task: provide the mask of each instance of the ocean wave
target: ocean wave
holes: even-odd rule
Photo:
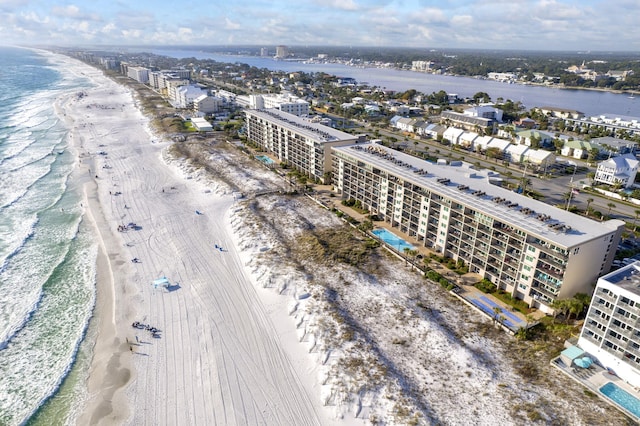
[[[23,216],[9,219],[11,220],[2,228],[6,226],[6,230],[4,231],[2,236],[4,241],[6,239],[8,234],[10,233],[13,242],[6,243],[5,253],[0,260],[0,276],[4,273],[11,258],[17,255],[26,244],[33,236],[38,222],[38,217],[34,214],[31,220]]]
[[[36,305],[41,289],[54,273],[55,269],[66,257],[70,246],[77,233],[81,217],[79,214],[69,215],[70,222],[60,222],[56,215],[41,213],[33,227],[33,231],[24,239],[24,243],[7,258],[0,270],[0,293],[0,347],[6,344],[17,331],[22,328]]]
[[[42,182],[42,180],[51,175],[53,171],[52,165],[53,161],[48,162],[41,159],[34,163],[30,169],[24,168],[18,169],[10,173],[0,172],[0,177],[2,178],[6,193],[0,195],[0,205],[4,208],[11,206],[19,202],[26,197],[34,186]],[[42,163],[40,167],[36,167],[38,163]]]
[[[78,349],[86,333],[95,303],[95,259],[97,255],[97,246],[86,236],[79,241],[74,240],[74,244],[45,285],[39,302],[38,309],[33,312],[28,323],[18,332],[6,349],[0,352],[0,368],[4,372],[0,379],[0,393],[7,396],[0,401],[0,424],[8,424],[25,422],[57,391],[73,365],[78,353]]]

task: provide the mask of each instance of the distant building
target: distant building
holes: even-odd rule
[[[283,45],[280,45],[276,47],[276,51],[275,58],[281,58],[279,59],[286,58],[290,55],[288,47]]]
[[[213,129],[212,125],[206,119],[199,117],[192,117],[191,121],[196,130],[201,131],[212,131]]]
[[[631,154],[635,154],[638,150],[638,143],[633,141],[612,137],[601,137],[597,138],[593,138],[589,141],[592,143],[602,147],[604,151],[607,151],[611,153],[615,153],[616,155]]]
[[[631,385],[636,387],[640,386],[640,329],[638,325],[640,318],[640,262],[636,261],[598,279],[592,299],[577,345],[590,355],[595,357],[606,368],[610,369],[619,377]]]
[[[203,95],[207,95],[207,91],[196,85],[182,85],[184,86],[177,87],[175,91],[174,107],[179,108],[192,108],[195,100]]]
[[[523,117],[513,122],[513,124],[519,127],[522,127],[526,128],[531,129],[535,128],[537,126],[537,122],[534,120],[528,117]]]
[[[193,106],[194,112],[199,113],[203,115],[216,113],[222,110],[223,102],[222,98],[206,95],[208,94],[203,94],[193,100]]]
[[[434,62],[430,61],[412,61],[411,70],[413,71],[417,71],[428,72],[433,70]]]
[[[299,116],[304,116],[308,115],[310,110],[308,102],[288,92],[284,92],[280,94],[263,94],[249,95],[249,103],[248,107],[254,109],[275,109]]]
[[[440,118],[440,123],[446,126],[456,126],[468,130],[473,130],[482,129],[485,134],[493,134],[496,122],[495,120],[481,117],[475,117],[451,111],[442,111]]]
[[[149,82],[149,69],[143,67],[129,66],[127,68],[127,76],[141,83],[146,84]]]
[[[518,74],[514,73],[494,72],[490,72],[487,74],[487,78],[493,80],[504,82],[512,82],[516,80],[517,80],[517,75]]]
[[[544,115],[555,118],[572,119],[580,119],[584,117],[584,113],[580,112],[580,111],[562,108],[544,106],[542,107],[537,107],[532,109],[537,110]]]

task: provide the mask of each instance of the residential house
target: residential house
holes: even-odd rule
[[[479,136],[476,132],[465,131],[459,136],[458,141],[458,145],[465,149],[469,149],[473,148],[474,142],[478,137]]]
[[[553,152],[540,149],[528,149],[524,155],[524,161],[541,168],[546,168],[555,163],[556,157],[555,153]]]
[[[578,140],[570,140],[566,141],[561,149],[561,155],[578,159],[587,159],[592,149],[597,149],[600,151],[601,147],[597,144],[588,141]]]
[[[452,145],[458,145],[459,143],[459,138],[464,132],[464,130],[462,129],[457,128],[453,127],[448,127],[443,133],[443,140],[447,140]]]
[[[519,144],[523,144],[529,146],[535,145],[533,141],[538,141],[538,146],[534,146],[534,148],[547,146],[548,147],[553,146],[553,140],[555,136],[551,133],[533,129],[528,129],[530,130],[516,131],[515,142]]]
[[[639,162],[633,154],[625,154],[624,155],[613,157],[599,163],[595,174],[594,181],[604,183],[611,185],[621,184],[623,188],[628,188],[633,185],[638,170]]]
[[[515,163],[519,164],[524,162],[527,157],[527,152],[531,149],[525,145],[513,144],[509,144],[505,149],[504,155],[504,159],[511,162],[511,163]]]
[[[427,125],[423,128],[422,135],[425,137],[431,138],[435,140],[436,140],[440,137],[443,137],[446,127],[443,126],[439,124],[428,124],[424,123]]]

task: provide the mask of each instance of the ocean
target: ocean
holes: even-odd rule
[[[75,154],[71,152],[67,141],[68,129],[54,112],[54,101],[61,96],[88,88],[90,84],[85,77],[70,74],[51,56],[27,49],[0,47],[1,68],[0,73],[0,425],[68,424],[72,422],[85,392],[84,386],[92,347],[90,321],[95,301],[96,262],[98,247],[83,219],[82,189],[71,177],[77,162]]]

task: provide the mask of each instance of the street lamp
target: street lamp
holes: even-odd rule
[[[577,164],[574,163],[574,170],[572,176],[570,180],[570,190],[569,197],[567,203],[566,210],[568,211],[570,207],[571,201],[573,195],[575,190],[574,185],[574,178],[577,168]]]

